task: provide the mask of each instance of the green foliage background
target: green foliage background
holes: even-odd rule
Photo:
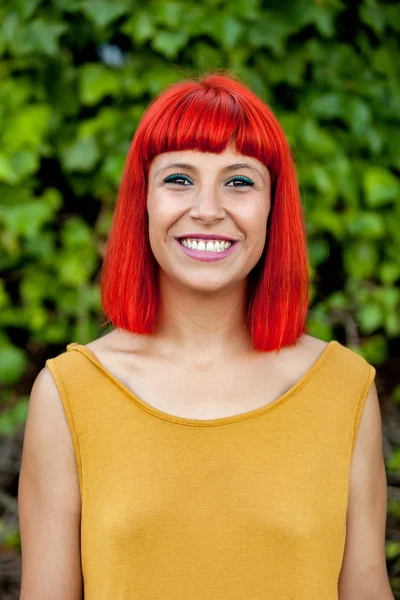
[[[374,1],[344,2],[337,0],[234,0],[173,1],[89,0],[16,0],[0,7],[0,391],[0,434],[9,436],[23,424],[32,380],[48,356],[54,356],[73,340],[83,344],[101,335],[98,275],[124,161],[135,129],[149,100],[167,84],[214,68],[226,68],[240,76],[274,110],[284,129],[295,156],[307,222],[312,272],[312,302],[308,322],[311,334],[326,340],[337,337],[379,368],[400,346],[400,233],[399,172],[400,167],[398,46],[400,23],[400,4]],[[392,401],[400,402],[400,387],[393,387]],[[2,542],[15,544],[15,532],[9,532]],[[393,469],[400,469],[400,460],[394,456]]]

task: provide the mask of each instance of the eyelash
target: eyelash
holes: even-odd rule
[[[166,177],[163,181],[163,183],[171,183],[175,185],[181,186],[181,184],[175,183],[177,182],[173,180],[179,179],[183,179],[187,181],[191,181],[185,175],[181,174],[177,174]],[[243,183],[247,184],[247,186],[230,186],[233,187],[254,187],[255,184],[249,179],[242,176],[236,176],[226,183],[230,183],[234,181],[240,181]],[[183,185],[183,187],[189,187],[184,185]]]

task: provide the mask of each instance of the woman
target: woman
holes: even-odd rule
[[[48,360],[33,385],[25,435],[19,494],[22,547],[22,600],[39,597],[97,600],[297,599],[392,598],[385,563],[386,479],[382,455],[379,405],[374,381],[375,369],[364,358],[334,340],[325,342],[307,334],[305,324],[308,300],[308,261],[304,218],[290,151],[280,125],[267,106],[234,77],[215,73],[171,86],[152,102],[138,127],[127,158],[101,276],[101,295],[104,312],[113,330],[84,346],[72,341],[60,355]]]

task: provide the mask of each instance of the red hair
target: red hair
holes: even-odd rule
[[[261,258],[249,274],[247,284],[247,308],[246,321],[255,351],[278,351],[283,346],[295,344],[304,331],[309,297],[308,261],[306,227],[292,156],[284,133],[272,112],[253,92],[233,77],[214,72],[202,75],[198,80],[184,80],[170,86],[150,103],[139,124],[127,155],[100,277],[101,301],[106,320],[102,325],[110,324],[131,332],[148,334],[155,333],[160,300],[158,281],[158,265],[152,253],[148,232],[147,195],[147,180],[150,163],[155,156],[164,152],[194,149],[205,152],[222,153],[230,140],[234,140],[239,153],[256,158],[268,168],[271,176],[271,204],[266,242]]]

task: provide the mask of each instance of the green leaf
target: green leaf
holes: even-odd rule
[[[12,165],[10,158],[4,155],[5,154],[0,154],[0,181],[7,182],[5,183],[13,184],[17,182],[19,178],[15,170]]]
[[[317,125],[315,121],[308,119],[301,125],[299,122],[299,137],[305,148],[313,155],[317,157],[322,157],[336,153],[336,144],[333,137],[331,136],[324,130]]]
[[[23,396],[16,404],[4,410],[0,415],[0,435],[13,435],[19,428],[23,426],[26,420],[29,402],[29,397]]]
[[[193,44],[193,45],[189,50],[195,64],[199,69],[204,70],[212,68],[218,69],[224,65],[224,58],[222,54],[221,49],[213,47],[212,45],[204,41],[200,41]]]
[[[85,261],[82,256],[73,251],[72,253],[66,252],[60,255],[57,262],[58,275],[60,283],[75,287],[85,284],[89,277],[90,277],[95,264],[93,258],[90,260],[87,251],[84,255]]]
[[[152,15],[146,10],[141,10],[132,15],[121,27],[122,32],[131,37],[136,44],[141,45],[152,37],[154,33],[154,24]]]
[[[393,452],[391,456],[386,460],[386,470],[389,472],[399,471],[400,469],[400,448],[396,448]]]
[[[316,163],[312,163],[304,168],[303,172],[305,175],[305,182],[313,185],[320,192],[325,196],[325,206],[328,202],[327,197],[335,199],[337,187],[334,179],[330,175],[327,169],[321,165]]]
[[[348,123],[352,132],[356,134],[363,134],[370,123],[372,118],[371,110],[368,104],[357,98],[351,98],[350,100],[346,101],[343,116],[344,120]]]
[[[346,243],[344,247],[343,257],[345,266],[347,273],[355,279],[364,279],[375,275],[376,270],[378,263],[378,256],[376,247],[369,242],[361,241],[357,241],[353,243]]]
[[[284,56],[285,50],[285,44],[286,40],[292,32],[293,26],[285,17],[268,10],[264,10],[259,16],[257,22],[252,25],[248,35],[248,42],[252,48],[257,48],[266,47],[271,49],[276,56],[280,57]]]
[[[307,102],[308,109],[313,116],[323,119],[331,119],[337,117],[341,117],[343,113],[344,100],[343,95],[339,92],[329,92],[321,95],[318,93],[311,102]]]
[[[61,155],[63,164],[66,171],[87,172],[92,169],[100,158],[100,151],[94,137],[84,137],[76,140],[68,146],[62,149]]]
[[[329,207],[325,207],[322,205],[309,213],[310,218],[312,221],[314,226],[320,231],[328,231],[332,233],[336,238],[340,239],[343,234],[343,223],[342,216],[329,209]]]
[[[88,248],[93,246],[93,233],[87,224],[78,216],[72,216],[65,222],[64,222],[61,233],[61,238],[65,247],[78,249],[82,246]]]
[[[371,27],[375,33],[379,36],[383,33],[385,26],[385,18],[384,11],[380,5],[376,4],[372,5],[362,4],[360,8],[360,14],[362,21]]]
[[[218,13],[212,21],[212,28],[211,32],[214,38],[219,41],[224,48],[229,49],[233,48],[238,41],[240,35],[241,35],[243,28],[242,24],[234,17],[223,13]]]
[[[121,84],[120,74],[100,64],[87,63],[79,69],[79,93],[82,103],[88,105],[94,105],[107,96],[118,96],[120,92]]]
[[[380,6],[384,11],[386,15],[385,19],[388,27],[392,28],[395,31],[400,32],[400,5],[396,2],[395,4],[386,6]]]
[[[152,40],[151,44],[153,49],[159,52],[167,58],[170,59],[175,58],[178,53],[184,46],[187,42],[188,36],[186,32],[179,31],[177,32],[164,31],[160,31],[155,34]]]
[[[102,172],[105,178],[117,187],[120,183],[121,179],[126,157],[124,153],[119,155],[108,155],[105,159],[102,166]]]
[[[374,53],[372,59],[372,64],[375,69],[379,72],[390,77],[396,78],[397,72],[396,55],[391,48],[385,46],[381,46]]]
[[[373,239],[384,239],[386,232],[385,223],[383,217],[376,213],[359,212],[352,215],[348,215],[347,224],[347,230],[351,235]]]
[[[385,550],[386,558],[389,562],[390,561],[398,557],[400,553],[400,541],[389,540],[385,542]],[[398,506],[398,508],[397,512],[395,516],[400,519],[400,502],[395,502]],[[390,502],[393,499],[389,499]]]
[[[317,239],[315,240],[311,240],[309,244],[310,259],[313,266],[317,267],[322,264],[328,259],[329,255],[329,246],[326,240],[322,239]]]
[[[332,293],[329,297],[328,301],[331,308],[338,310],[346,310],[346,312],[349,308],[349,300],[345,293],[342,291],[339,291]]]
[[[11,163],[15,173],[16,173],[18,182],[24,180],[27,176],[32,174],[37,171],[39,165],[39,161],[38,156],[34,153],[30,151],[21,151],[13,154],[11,158]]]
[[[47,104],[25,106],[15,113],[10,121],[5,123],[2,139],[3,148],[10,152],[22,150],[33,149],[37,152],[47,135],[50,127],[50,122],[52,111],[51,107]]]
[[[16,384],[22,376],[27,366],[27,361],[25,353],[22,349],[12,345],[4,345],[0,347],[0,383],[3,385],[10,386]]]
[[[388,261],[381,264],[379,272],[381,280],[383,284],[394,284],[400,277],[400,263],[398,264]]]
[[[366,171],[364,177],[363,184],[366,202],[371,208],[379,208],[379,207],[398,200],[399,188],[399,183],[395,176],[388,170],[382,167],[376,166],[371,166]]]
[[[42,0],[14,0],[14,5],[17,11],[22,18],[25,19],[32,17],[35,11]]]
[[[176,2],[169,0],[162,0],[161,2],[157,2],[154,7],[152,12],[158,24],[165,26],[172,29],[181,26],[182,22],[182,17],[184,13],[187,8],[184,3],[180,2]]]
[[[29,30],[27,30],[28,38],[31,42],[34,51],[53,57],[59,52],[59,38],[69,27],[64,23],[52,21],[47,21],[40,18],[35,18],[30,25]]]
[[[85,0],[82,5],[82,12],[98,27],[102,29],[124,14],[128,13],[129,9],[127,3],[120,3],[116,0],[111,1],[107,0]]]
[[[363,331],[367,334],[371,333],[377,329],[382,326],[384,318],[384,314],[381,306],[377,303],[371,302],[367,305],[362,307],[356,311],[357,320],[359,323]]]
[[[19,205],[9,207],[0,213],[0,220],[8,230],[16,237],[21,236],[21,237],[30,238],[37,236],[44,224],[51,220],[53,213],[52,208],[41,200],[32,200],[29,204],[23,203]]]
[[[400,405],[400,384],[399,384],[395,386],[392,391],[392,395],[391,396],[395,404]]]

